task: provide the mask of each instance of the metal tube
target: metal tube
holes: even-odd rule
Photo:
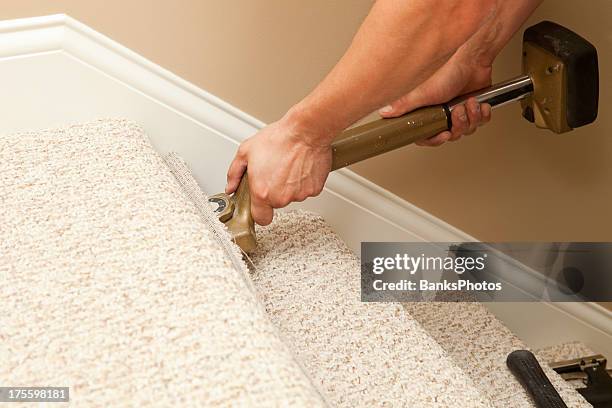
[[[502,105],[524,97],[533,91],[533,85],[529,76],[523,76],[458,98],[446,104],[431,106],[418,109],[396,118],[382,119],[344,131],[332,143],[332,171],[374,156],[393,150],[432,136],[449,129],[452,124],[450,117],[452,109],[472,96],[482,103],[488,103],[493,107]],[[254,224],[250,208],[250,195],[247,174],[245,173],[237,190],[231,198],[223,193],[210,198],[214,201],[222,201],[228,209],[233,202],[234,207],[230,218],[224,221],[234,240],[245,253],[249,253],[255,249],[256,243]],[[225,217],[221,209],[220,216]]]
[[[451,127],[450,114],[455,107],[465,102],[469,97],[475,97],[479,103],[487,103],[494,107],[501,106],[520,99],[533,92],[533,84],[531,79],[527,74],[469,94],[458,97],[446,104],[421,108],[397,118],[379,120],[345,131],[332,142],[333,154],[332,171],[371,157],[384,153],[437,134]]]
[[[436,105],[415,110],[397,118],[381,119],[345,131],[332,142],[332,171],[381,154],[405,146],[409,144],[435,135],[448,129],[450,113],[444,105]]]
[[[451,112],[457,105],[464,103],[468,98],[475,97],[479,103],[487,103],[493,107],[498,107],[523,98],[527,95],[533,92],[533,83],[531,79],[528,75],[524,75],[515,78],[469,94],[463,95],[450,101],[448,105]]]

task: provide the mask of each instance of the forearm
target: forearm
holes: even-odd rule
[[[503,48],[520,27],[540,4],[543,0],[518,0],[516,1],[501,1],[496,8],[494,16],[487,21],[472,37],[466,45],[466,50],[465,57],[473,63],[483,67],[490,67],[496,57]]]
[[[305,137],[311,138],[310,142],[317,144],[328,144],[338,133],[362,117],[413,89],[449,59],[452,54],[492,18],[495,13],[495,2],[490,0],[467,1],[451,0],[445,1],[441,11],[439,0],[378,0],[357,33],[350,47],[340,61],[315,90],[288,112],[284,119],[293,125],[305,129]]]

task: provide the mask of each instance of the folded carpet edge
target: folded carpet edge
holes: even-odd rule
[[[212,208],[208,202],[208,198],[194,179],[189,166],[183,158],[175,152],[171,152],[161,157],[171,173],[175,178],[186,196],[193,204],[197,209],[204,222],[211,230],[222,248],[231,261],[234,268],[239,271],[248,289],[256,299],[258,305],[267,317],[265,306],[256,289],[250,277],[248,266],[243,259],[243,254],[241,250],[233,241],[229,232],[226,227],[217,217],[214,213]],[[293,360],[318,394],[321,399],[327,406],[331,406],[323,391],[320,386],[313,381],[304,367],[296,355],[292,351]],[[274,323],[268,318],[271,325],[275,328],[277,337],[282,339],[282,335]],[[283,340],[285,346],[290,347]]]

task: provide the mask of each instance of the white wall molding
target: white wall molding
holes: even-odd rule
[[[126,116],[142,124],[159,151],[175,150],[188,161],[202,187],[209,193],[223,188],[225,169],[238,143],[261,128],[265,124],[134,52],[68,16],[62,14],[0,22],[0,81],[5,97],[0,103],[0,109],[9,114],[0,124],[0,132],[55,125],[59,122],[83,121],[98,116]],[[342,169],[331,174],[322,196],[297,206],[321,213],[357,253],[360,241],[470,241],[474,238],[348,170]],[[517,318],[516,307],[493,303],[490,308],[516,332],[533,345],[544,344],[544,339],[530,338],[530,319],[542,318],[560,329],[571,326],[572,330],[595,347],[608,343],[608,352],[612,357],[612,313],[597,305],[581,303],[542,304],[523,305],[528,314]]]
[[[266,124],[239,110],[215,96],[199,88],[65,14],[47,16],[0,22],[0,33],[9,34],[0,43],[0,56],[22,56],[51,51],[63,52],[140,92],[205,127],[214,131],[220,136],[238,143]],[[426,212],[346,169],[342,169],[331,176],[327,188],[332,193],[351,202],[411,235],[418,240],[433,241],[443,237],[445,241],[475,240],[473,238]]]

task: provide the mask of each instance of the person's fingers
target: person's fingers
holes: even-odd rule
[[[272,222],[274,213],[272,206],[256,194],[253,194],[253,190],[251,190],[251,214],[255,222],[256,223],[263,226],[270,224]]]
[[[273,218],[273,208],[267,204],[258,202],[252,201],[251,206],[251,211],[253,219],[257,224],[263,226],[268,225],[272,222]]]
[[[482,120],[481,122],[482,124],[487,123],[490,121],[491,117],[491,113],[492,109],[490,104],[485,103],[481,105]]]
[[[473,133],[477,128],[480,124],[482,119],[481,109],[480,105],[475,98],[469,98],[465,105],[469,123],[467,131],[463,134],[468,135]]]
[[[411,92],[405,95],[399,99],[382,108],[378,110],[379,115],[384,118],[390,118],[400,116],[408,112],[413,110],[419,106],[420,100],[420,92],[419,87]]]
[[[225,194],[230,194],[234,192],[238,187],[243,175],[247,168],[247,162],[245,158],[237,155],[232,162],[228,170],[227,177],[227,183],[225,189]]]
[[[227,175],[227,181],[225,191],[226,194],[230,194],[234,192],[238,187],[243,175],[246,170],[248,162],[247,149],[247,140],[240,145],[232,162],[228,170]]]
[[[278,194],[271,194],[269,198],[265,201],[273,208],[283,208],[290,204],[294,200],[292,195],[290,195],[285,192],[282,192]]]
[[[419,141],[415,143],[416,145],[423,146],[434,147],[439,146],[449,140],[450,140],[451,136],[451,132],[449,131],[444,131],[433,137]]]
[[[449,140],[454,141],[459,138],[468,131],[469,127],[469,122],[465,106],[463,105],[459,105],[454,108],[451,114],[452,125],[451,132],[451,136]]]
[[[438,146],[447,141],[454,141],[458,140],[464,135],[468,135],[474,132],[479,125],[489,122],[491,117],[491,106],[488,104],[479,104],[475,98],[471,98],[465,103],[455,107],[451,115],[452,127],[450,131],[444,132],[430,138],[416,142],[415,144],[421,146]],[[388,118],[400,116],[412,110],[419,105],[419,87],[410,93],[379,110],[378,113],[384,118]]]
[[[253,175],[249,175],[249,187],[251,206],[251,214],[256,224],[263,225],[267,225],[271,223],[273,218],[273,210],[272,206],[269,202],[269,195],[265,188],[260,185],[256,185],[258,177],[254,177]]]

